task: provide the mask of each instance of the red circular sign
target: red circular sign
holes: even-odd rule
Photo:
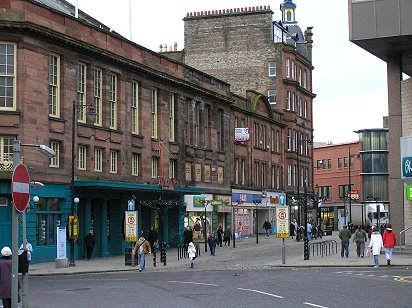
[[[21,212],[25,210],[29,202],[30,196],[30,178],[27,169],[23,164],[18,164],[14,170],[12,178],[12,184],[11,186],[13,203],[16,209]]]
[[[286,212],[279,212],[278,215],[279,219],[283,220],[286,219]]]
[[[135,223],[135,219],[134,216],[129,216],[127,219],[129,224],[134,224]]]

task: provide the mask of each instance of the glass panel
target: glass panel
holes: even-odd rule
[[[44,198],[39,198],[39,200],[36,205],[36,211],[46,211],[46,199]]]

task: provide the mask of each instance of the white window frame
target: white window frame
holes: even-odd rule
[[[0,93],[0,111],[12,111],[16,110],[16,93],[17,93],[16,89],[17,69],[17,47],[16,43],[0,41],[0,45],[4,45],[5,51],[2,55],[5,59],[4,63],[0,63],[0,64],[5,66],[7,72],[3,73],[0,73],[0,77],[3,77],[5,81],[3,85],[6,89],[12,87],[12,97],[11,99],[12,103],[12,107],[7,107],[8,101],[10,101],[10,97],[5,94],[9,91],[6,90],[2,93]],[[10,56],[9,50],[12,45],[12,55],[13,57],[11,63],[7,62],[11,55]],[[8,69],[13,67],[12,72]],[[7,82],[11,79],[11,82]]]
[[[159,158],[157,157],[152,157],[151,172],[151,178],[158,178],[159,174]]]
[[[117,129],[117,75],[113,73],[110,74],[109,95],[109,124],[109,128],[113,129]]]
[[[102,126],[102,80],[103,76],[102,74],[102,70],[98,68],[94,68],[93,73],[93,92],[94,98],[95,116],[95,120],[94,124],[97,126]]]
[[[275,77],[276,75],[276,62],[270,61],[272,62],[268,62],[268,76],[271,77]]]
[[[84,145],[80,145],[78,146],[78,150],[77,169],[80,170],[86,170],[87,168],[87,147]]]
[[[77,102],[81,107],[77,110],[78,114],[78,122],[86,123],[86,112],[85,110],[87,102],[87,65],[84,63],[80,62],[78,63],[77,80]]]
[[[153,88],[152,90],[151,103],[151,137],[157,139],[158,137],[158,90],[157,88]]]
[[[140,155],[135,153],[133,153],[132,156],[132,167],[131,174],[134,176],[139,176],[140,168],[139,163],[140,165]]]
[[[287,58],[286,61],[286,77],[289,78],[290,78],[290,58]]]
[[[169,177],[170,179],[175,178],[176,178],[177,162],[176,160],[169,160]]]
[[[139,134],[139,88],[139,84],[137,81],[133,81],[132,84],[132,103],[131,107],[132,115],[132,134]]]
[[[175,93],[171,93],[170,95],[169,106],[169,141],[171,142],[175,142],[175,103],[176,95]]]
[[[52,52],[49,56],[49,116],[56,118],[60,118],[60,56]]]
[[[114,150],[110,150],[110,164],[109,173],[114,174],[118,173],[118,151]]]
[[[13,167],[14,142],[15,138],[14,136],[0,136],[0,171],[12,171]]]
[[[59,168],[60,158],[60,142],[58,141],[50,141],[50,148],[54,151],[55,155],[54,157],[49,158],[49,167],[54,168]]]
[[[103,170],[103,149],[101,148],[97,148],[97,146],[94,150],[94,171],[97,172],[102,172]]]
[[[268,90],[268,100],[271,106],[272,105],[276,105],[276,90]]]

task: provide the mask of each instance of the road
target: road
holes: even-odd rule
[[[29,307],[36,308],[111,307],[240,307],[349,307],[353,306],[370,307],[411,307],[410,293],[412,292],[412,272],[405,267],[389,268],[349,268],[283,268],[246,270],[242,269],[212,270],[195,270],[164,272],[133,272],[77,275],[30,277]]]

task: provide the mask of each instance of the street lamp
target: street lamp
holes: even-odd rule
[[[12,212],[12,269],[12,307],[18,307],[18,247],[19,233],[18,216],[17,209],[13,205]],[[17,166],[20,164],[21,150],[20,152],[21,146],[32,147],[36,148],[44,155],[50,158],[55,156],[56,154],[52,149],[47,146],[43,145],[29,144],[23,144],[18,140],[14,140],[13,147],[13,171],[15,171]],[[22,228],[25,229],[25,226]],[[23,212],[25,213],[25,209]]]
[[[207,238],[206,221],[207,221],[206,217],[207,213],[206,211],[207,207],[210,202],[210,200],[205,199],[200,202],[204,205],[204,227],[203,225],[204,232],[205,248],[205,252],[207,252]]]
[[[258,205],[262,202],[259,200],[253,200],[253,202],[255,205],[255,220],[256,228],[255,226],[256,230],[256,244],[260,243],[259,242],[258,237]]]
[[[77,223],[75,220],[75,209],[80,201],[78,197],[75,197],[71,202],[71,212],[69,220],[70,225],[69,226],[69,230],[70,230],[69,234],[70,244],[70,254],[69,267],[73,267],[75,266],[74,255],[74,243],[76,238],[76,234],[74,232],[74,227]]]

